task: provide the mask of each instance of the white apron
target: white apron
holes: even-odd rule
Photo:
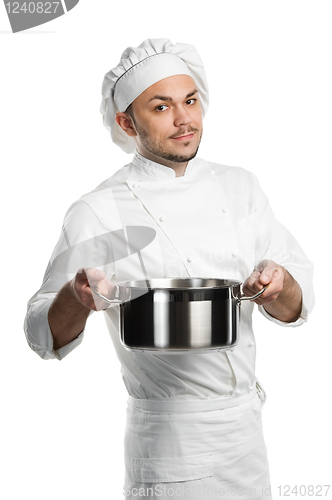
[[[262,431],[261,410],[265,400],[265,394],[257,383],[257,387],[238,397],[224,397],[201,400],[159,400],[128,398],[127,417],[125,437],[125,484],[123,492],[126,499],[145,498],[151,499],[188,498],[196,500],[230,497],[236,500],[246,500],[271,499],[271,494],[267,455]]]

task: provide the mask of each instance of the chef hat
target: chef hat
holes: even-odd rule
[[[209,99],[207,81],[202,61],[195,48],[191,45],[180,43],[174,45],[167,39],[147,39],[137,47],[129,47],[123,52],[118,66],[106,73],[102,85],[102,99],[100,110],[103,116],[104,126],[110,131],[113,142],[122,148],[125,152],[130,153],[135,152],[135,143],[133,138],[128,136],[115,121],[116,113],[125,111],[128,107],[142,92],[155,83],[165,78],[176,75],[183,74],[191,76],[194,80],[198,89],[203,117],[207,111]]]

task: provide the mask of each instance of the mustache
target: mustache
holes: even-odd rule
[[[189,126],[187,129],[181,129],[175,134],[169,137],[170,138],[176,138],[181,136],[191,134],[189,133],[194,133],[200,131],[196,128],[194,128]]]

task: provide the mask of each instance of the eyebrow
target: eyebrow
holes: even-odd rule
[[[170,96],[156,95],[152,97],[149,102],[150,102],[154,100],[169,101],[173,101],[173,100]],[[195,90],[189,93],[185,98],[186,99],[190,98],[191,97],[197,93],[198,93],[198,90],[196,88]]]

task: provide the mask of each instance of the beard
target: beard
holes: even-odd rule
[[[173,162],[178,163],[182,163],[187,162],[193,159],[197,154],[201,140],[202,136],[202,132],[201,132],[196,150],[192,153],[188,154],[175,154],[169,151],[166,151],[161,144],[152,142],[149,138],[149,136],[146,130],[139,127],[135,122],[135,128],[140,140],[142,146],[148,151],[156,157]],[[199,132],[199,130],[195,128],[190,127],[186,130],[181,130],[175,135],[178,136],[183,135],[187,133]],[[190,145],[190,141],[183,143],[184,147]],[[172,135],[169,139],[172,139]]]

